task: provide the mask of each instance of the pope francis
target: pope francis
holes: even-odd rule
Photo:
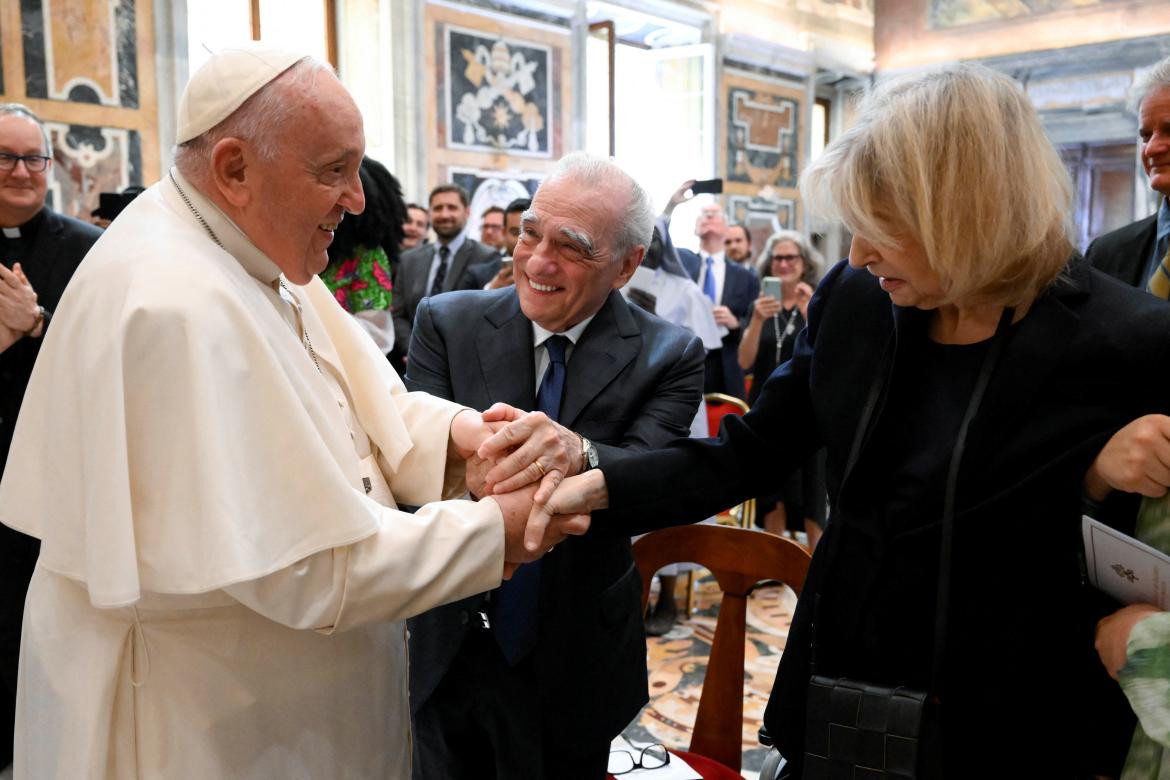
[[[529,559],[521,543],[530,500],[516,493],[473,502],[448,499],[465,493],[463,460],[490,434],[479,414],[425,395],[407,393],[383,357],[317,278],[338,221],[365,206],[358,173],[365,145],[361,114],[327,65],[294,53],[248,47],[220,52],[195,74],[180,101],[175,168],[124,211],[85,259],[63,298],[31,380],[0,489],[0,521],[42,540],[41,556],[27,595],[20,664],[15,767],[16,778],[408,778],[410,771],[404,617],[499,586],[505,564]],[[541,549],[588,526],[578,517],[544,538]],[[423,506],[416,515],[398,511],[396,502]]]

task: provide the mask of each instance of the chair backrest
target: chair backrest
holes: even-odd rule
[[[643,536],[633,544],[633,555],[643,581],[643,610],[646,605],[653,575],[662,567],[676,562],[695,562],[712,571],[723,593],[689,751],[712,758],[737,771],[741,768],[742,746],[746,617],[747,597],[756,584],[764,580],[778,580],[800,593],[811,557],[804,547],[793,541],[764,532],[717,525],[690,525],[662,529]]]
[[[721,393],[708,393],[703,396],[706,406],[708,425],[708,435],[713,437],[718,435],[720,425],[723,417],[729,414],[744,415],[749,409],[748,405],[741,399]]]

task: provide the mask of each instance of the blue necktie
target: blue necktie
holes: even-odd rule
[[[491,625],[498,645],[510,666],[514,666],[532,650],[537,640],[540,572],[540,560],[519,567],[510,580],[504,582],[493,596]],[[549,362],[536,398],[536,408],[554,420],[558,418],[565,382],[565,354],[569,341],[566,336],[554,335],[545,341]]]
[[[713,257],[707,255],[706,262],[706,269],[703,287],[704,294],[711,300],[713,304],[718,303],[716,299],[716,285],[713,267]]]

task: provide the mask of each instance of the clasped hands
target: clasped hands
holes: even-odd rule
[[[505,578],[509,577],[518,565],[538,559],[569,535],[582,535],[588,531],[591,520],[588,511],[555,511],[549,507],[549,500],[565,478],[580,472],[583,462],[581,437],[539,412],[528,413],[498,402],[482,414],[467,409],[455,416],[451,429],[451,440],[455,453],[467,460],[467,486],[474,496],[495,501],[500,506],[505,526]]]
[[[27,334],[40,335],[34,332],[39,326],[37,322],[38,314],[37,296],[18,262],[10,269],[0,263],[0,351],[4,350]]]

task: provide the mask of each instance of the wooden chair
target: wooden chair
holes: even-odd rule
[[[808,569],[810,556],[804,547],[793,541],[762,532],[717,525],[688,525],[655,531],[637,540],[633,546],[634,558],[643,580],[643,610],[646,606],[653,574],[664,566],[679,562],[696,562],[711,571],[723,592],[689,752],[719,763],[731,773],[703,773],[704,778],[738,777],[742,759],[745,642],[747,597],[760,581],[775,580],[786,584],[799,594]]]
[[[747,403],[741,399],[721,393],[708,393],[704,395],[708,424],[708,436],[717,437],[723,417],[732,414],[741,416],[749,410]],[[755,498],[749,498],[737,506],[729,508],[717,516],[717,522],[728,525],[737,525],[743,528],[753,528],[755,523],[756,503]]]

